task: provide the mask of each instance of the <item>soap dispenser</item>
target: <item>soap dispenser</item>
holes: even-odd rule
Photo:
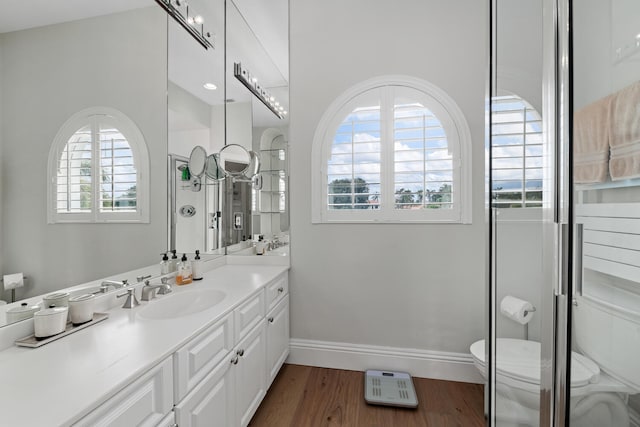
[[[177,272],[178,262],[178,258],[176,253],[176,249],[173,249],[172,251],[171,249],[172,255],[170,262],[169,272]]]
[[[181,261],[178,265],[178,269],[176,277],[176,285],[184,285],[192,283],[192,271],[190,263],[187,259],[186,254],[183,254]]]
[[[200,256],[200,251],[196,249],[195,253],[195,257],[193,261],[191,262],[192,272],[192,276],[193,280],[202,280],[203,276],[202,275],[202,262]]]
[[[170,271],[170,262],[167,253],[163,253],[162,261],[160,262],[161,274],[161,275],[165,275],[169,273]]]

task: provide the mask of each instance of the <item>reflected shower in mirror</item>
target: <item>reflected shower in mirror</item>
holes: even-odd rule
[[[179,252],[193,253],[197,249],[203,254],[223,255],[221,230],[222,212],[219,178],[207,170],[212,159],[206,153],[217,153],[224,145],[225,134],[224,79],[224,0],[192,0],[188,4],[199,13],[207,30],[211,33],[215,48],[206,49],[172,18],[168,23],[169,52],[168,57],[168,120],[170,200],[167,249],[175,249]],[[188,162],[190,171],[185,173],[183,168]]]
[[[247,0],[230,0],[227,4],[227,68],[226,72],[227,92],[227,138],[230,143],[238,144],[255,153],[260,159],[259,178],[254,179],[254,183],[246,182],[226,183],[226,198],[229,208],[223,211],[229,220],[224,228],[226,235],[227,253],[245,254],[250,252],[251,241],[263,235],[265,240],[288,242],[288,173],[286,165],[286,150],[288,138],[288,115],[281,112],[288,110],[289,89],[288,28],[288,1],[278,0],[266,3]],[[235,76],[238,69],[234,64],[242,64],[241,68],[251,72],[247,85]],[[257,97],[246,85],[263,89],[271,95],[268,99]],[[276,134],[280,136],[281,145],[275,149],[270,145]],[[281,115],[277,115],[266,106],[271,100]],[[242,231],[234,223],[234,218],[242,218]],[[279,161],[278,165],[271,160],[274,152]],[[268,144],[261,141],[271,138]]]
[[[157,253],[166,247],[167,180],[166,175],[167,137],[167,14],[152,0],[112,1],[86,0],[60,14],[58,2],[40,2],[36,20],[31,2],[5,2],[0,23],[0,51],[3,66],[0,70],[0,134],[2,179],[0,188],[1,224],[0,254],[2,274],[23,273],[27,278],[16,291],[17,299],[45,294],[55,290],[108,277],[133,281],[134,277],[119,277],[120,273],[158,263]],[[133,187],[135,173],[129,163],[135,156],[122,137],[129,138],[128,132],[115,132],[113,116],[109,111],[116,111],[136,126],[145,141],[149,164],[139,186]],[[86,124],[70,130],[57,160],[68,158],[75,172],[65,179],[65,162],[57,161],[48,169],[48,157],[57,134],[75,114],[91,109],[108,113],[89,117]],[[47,188],[53,181],[58,184],[49,202],[54,208],[69,200],[68,206],[93,212],[82,219],[47,222]],[[148,198],[147,220],[123,223],[114,218],[118,207],[134,212],[139,207],[133,199]],[[11,299],[10,292],[3,292],[0,299]],[[92,159],[103,159],[89,168]],[[115,164],[107,167],[107,158]]]

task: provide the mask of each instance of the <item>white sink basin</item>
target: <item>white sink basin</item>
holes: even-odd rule
[[[173,293],[151,301],[146,306],[139,309],[138,314],[139,317],[149,319],[168,319],[180,317],[200,312],[211,308],[224,300],[226,296],[225,292],[213,289],[201,289],[203,290],[184,291]]]

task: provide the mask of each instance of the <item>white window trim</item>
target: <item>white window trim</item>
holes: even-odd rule
[[[327,223],[443,223],[472,224],[472,200],[471,187],[472,165],[472,146],[470,130],[462,112],[453,99],[440,88],[424,80],[409,76],[398,75],[376,77],[362,82],[348,89],[332,102],[323,115],[315,131],[312,147],[312,188],[311,192],[312,224]],[[458,163],[453,166],[458,172],[460,189],[454,193],[458,207],[457,214],[453,220],[450,211],[431,210],[428,218],[415,216],[397,209],[393,215],[382,216],[377,210],[350,210],[330,211],[327,207],[327,187],[326,183],[327,163],[335,131],[344,118],[339,116],[339,112],[361,93],[385,86],[402,86],[418,90],[435,100],[442,111],[433,111],[447,130],[453,130],[457,139],[458,147],[452,147],[458,155]],[[389,163],[385,168],[394,168]],[[432,104],[428,108],[432,109]]]
[[[127,116],[118,110],[108,107],[90,107],[74,114],[61,126],[53,141],[49,154],[47,175],[48,179],[47,188],[47,220],[49,224],[64,223],[149,223],[149,193],[150,189],[149,174],[149,156],[145,139],[137,125]],[[91,212],[81,213],[57,213],[57,170],[60,157],[70,137],[79,129],[90,121],[92,116],[96,115],[109,116],[117,125],[119,130],[127,139],[131,148],[136,168],[137,180],[136,212],[100,212],[97,208],[97,200],[94,200],[94,207]],[[92,199],[96,199],[96,195],[92,193]]]

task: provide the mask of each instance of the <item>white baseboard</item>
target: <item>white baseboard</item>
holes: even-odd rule
[[[290,339],[290,353],[287,363],[329,368],[363,371],[369,369],[377,369],[407,372],[413,376],[417,377],[474,383],[484,383],[483,379],[475,366],[471,355],[463,353],[454,353],[434,351],[331,342],[297,339]]]

